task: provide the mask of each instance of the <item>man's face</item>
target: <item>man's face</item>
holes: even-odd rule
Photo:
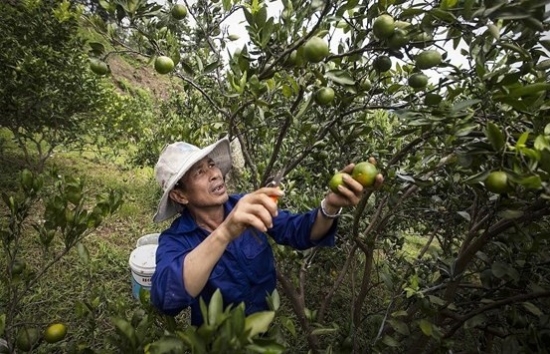
[[[198,208],[216,206],[220,205],[227,201],[228,197],[224,180],[222,173],[211,158],[206,157],[195,164],[183,177],[178,184],[183,185],[180,189],[180,196],[186,200],[188,206]]]

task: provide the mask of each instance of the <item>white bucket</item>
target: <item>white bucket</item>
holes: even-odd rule
[[[138,239],[136,243],[136,247],[138,247],[149,244],[158,244],[158,239],[160,235],[160,233],[152,233],[143,236]]]
[[[151,278],[155,270],[156,265],[156,261],[155,257],[158,244],[154,243],[142,245],[133,250],[130,255],[129,264],[131,269],[132,279],[132,293],[135,298],[139,300],[139,294],[141,289],[150,290],[151,286]]]

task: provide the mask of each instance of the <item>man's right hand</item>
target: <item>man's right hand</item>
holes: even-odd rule
[[[241,198],[227,217],[218,229],[225,238],[229,242],[237,238],[249,227],[254,228],[265,233],[268,229],[273,227],[273,223],[272,219],[277,215],[277,204],[276,199],[284,195],[284,193],[279,187],[264,187],[246,195]]]

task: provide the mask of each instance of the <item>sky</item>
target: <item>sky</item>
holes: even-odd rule
[[[227,29],[227,34],[237,34],[240,38],[234,41],[227,41],[227,47],[223,54],[227,60],[228,53],[232,53],[238,48],[242,48],[242,46],[248,42],[249,37],[245,28],[246,22],[242,11],[237,11],[232,16],[222,23],[222,29]],[[467,48],[466,44],[462,41],[460,46],[456,49],[453,48],[451,42],[447,42],[443,47],[447,54],[446,60],[452,64],[461,67],[468,67],[468,62],[460,52],[461,48]],[[283,10],[282,1],[273,0],[271,1],[266,1],[268,8],[268,15],[277,18]],[[331,42],[331,51],[335,53],[339,40],[345,35],[342,30],[336,29]],[[434,70],[426,70],[425,73],[430,77],[431,81],[436,81],[442,75]],[[550,4],[546,4],[546,10],[550,12]],[[545,37],[550,40],[550,32],[548,32]],[[160,3],[165,0],[156,0]],[[181,3],[184,1],[180,0],[177,2]],[[396,59],[394,57],[394,65]],[[418,0],[412,0],[413,2]]]

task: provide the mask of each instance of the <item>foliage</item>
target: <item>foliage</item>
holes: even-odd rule
[[[381,192],[367,192],[355,210],[350,210],[339,221],[339,246],[332,250],[314,250],[302,253],[276,246],[280,287],[292,312],[283,323],[296,322],[302,336],[292,339],[294,347],[361,352],[401,351],[410,353],[433,352],[457,349],[508,352],[544,350],[548,335],[548,244],[550,129],[548,114],[548,41],[541,36],[548,27],[544,13],[545,1],[506,1],[452,0],[416,2],[397,0],[373,1],[280,1],[280,15],[268,10],[269,3],[258,1],[186,2],[190,15],[177,21],[169,16],[173,0],[163,5],[141,1],[101,1],[110,18],[104,22],[94,19],[97,29],[118,50],[142,54],[152,65],[156,56],[167,55],[177,63],[172,75],[182,81],[183,91],[172,97],[148,135],[139,142],[144,150],[137,159],[150,165],[162,144],[181,138],[200,145],[227,133],[240,141],[249,179],[238,182],[245,191],[262,185],[275,170],[285,170],[287,194],[281,206],[298,211],[318,203],[333,172],[351,161],[362,161],[374,155],[387,180]],[[222,24],[235,12],[243,12],[248,39],[233,52],[224,53],[232,39]],[[315,35],[329,42],[330,54],[318,63],[303,61],[303,45]],[[510,183],[507,193],[491,193],[484,184],[490,171],[504,171]],[[389,38],[376,38],[372,25],[382,13],[393,16],[395,28]],[[410,228],[425,241],[414,259],[402,251]],[[323,86],[335,90],[335,100],[323,107],[315,102],[314,95]],[[427,86],[409,87],[408,78],[422,72],[431,78]],[[104,60],[113,53],[92,42],[92,55]],[[440,52],[441,60],[424,60],[426,50]],[[335,303],[345,304],[345,311],[335,311]],[[380,67],[390,59],[391,69]],[[209,336],[198,333],[200,341]]]
[[[44,338],[37,336],[31,341],[27,335],[22,343],[20,334],[29,331],[40,333],[36,327],[42,324],[34,323],[31,319],[21,318],[21,307],[28,304],[33,297],[36,286],[40,280],[46,278],[51,267],[62,260],[71,250],[76,249],[80,257],[84,259],[90,258],[87,249],[82,242],[87,235],[100,226],[104,218],[115,212],[121,205],[121,194],[113,191],[97,196],[94,204],[87,195],[84,183],[75,177],[60,177],[56,171],[52,171],[53,187],[50,191],[45,186],[44,175],[34,174],[25,168],[20,175],[20,193],[7,194],[2,192],[2,199],[7,211],[0,221],[1,228],[2,256],[0,263],[5,271],[0,279],[5,293],[2,298],[0,319],[0,335],[6,339],[10,352],[15,351],[16,337],[19,349],[34,347],[41,344]],[[31,240],[39,244],[42,249],[40,268],[30,267],[31,260],[26,257],[24,250]],[[41,217],[35,219],[36,205],[43,202],[44,207]]]
[[[87,70],[83,70],[87,65],[87,59],[82,50],[84,43],[78,36],[78,19],[81,13],[67,2],[28,0],[14,5],[4,2],[0,6],[2,21],[0,29],[3,34],[3,39],[0,43],[0,78],[0,103],[3,109],[0,125],[11,130],[22,151],[29,155],[28,146],[32,143],[38,152],[40,169],[58,144],[69,144],[80,139],[88,124],[93,121],[95,113],[101,110],[98,82]]]

